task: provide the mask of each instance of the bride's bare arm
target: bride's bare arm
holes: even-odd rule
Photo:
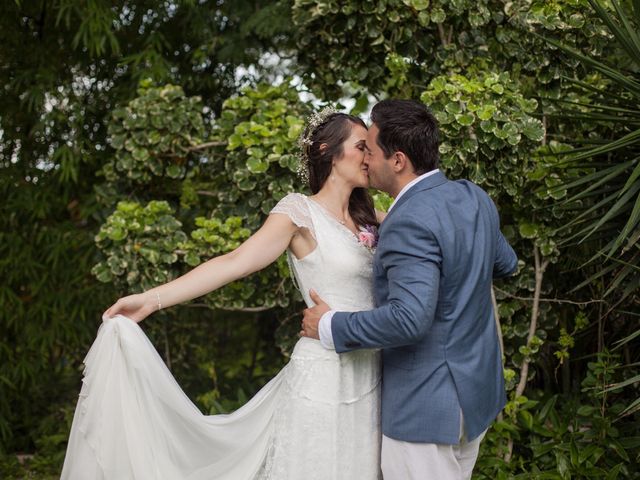
[[[261,228],[234,251],[214,258],[200,265],[177,279],[149,290],[143,293],[120,298],[117,302],[105,311],[104,315],[108,317],[121,314],[139,322],[158,309],[172,306],[206,294],[227,284],[264,268],[276,260],[286,249],[298,228],[287,216],[278,214],[269,216]]]

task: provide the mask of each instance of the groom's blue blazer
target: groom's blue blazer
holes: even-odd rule
[[[494,203],[482,189],[467,180],[451,181],[439,172],[420,180],[400,197],[380,226],[380,236],[374,259],[374,290],[377,309],[360,312],[337,312],[332,319],[332,333],[336,351],[340,353],[361,348],[382,348],[383,368],[382,399],[382,431],[386,436],[403,441],[458,445],[462,410],[467,440],[472,440],[485,431],[504,406],[506,399],[501,355],[491,299],[492,278],[512,274],[517,266],[517,257],[500,231],[498,214]]]

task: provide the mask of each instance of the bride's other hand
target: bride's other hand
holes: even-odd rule
[[[138,323],[145,319],[145,318],[158,309],[158,305],[151,302],[149,292],[145,293],[131,295],[121,298],[104,312],[103,317],[110,318],[120,314]]]

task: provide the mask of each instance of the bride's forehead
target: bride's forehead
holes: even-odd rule
[[[354,124],[351,129],[350,135],[349,138],[352,139],[366,139],[367,135],[368,132],[366,128],[365,128],[360,125]]]

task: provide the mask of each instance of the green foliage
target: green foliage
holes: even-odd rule
[[[66,0],[54,1],[4,2],[0,20],[1,82],[0,145],[0,279],[0,452],[31,452],[42,447],[39,438],[48,436],[39,427],[63,405],[74,406],[79,386],[80,364],[96,331],[101,313],[118,295],[111,283],[100,283],[89,272],[99,258],[93,239],[119,199],[133,200],[120,195],[127,184],[143,197],[163,190],[173,201],[181,195],[174,179],[164,175],[175,172],[171,165],[181,165],[177,157],[158,156],[166,169],[162,176],[154,176],[139,164],[132,169],[116,170],[151,175],[155,189],[136,184],[123,173],[114,185],[103,185],[97,171],[117,161],[109,147],[107,126],[116,107],[125,106],[136,96],[142,80],[146,86],[172,81],[186,90],[193,103],[184,105],[187,114],[197,110],[196,125],[185,124],[179,114],[166,131],[177,121],[193,139],[175,136],[179,154],[193,144],[195,132],[219,112],[223,102],[238,90],[239,66],[244,71],[285,38],[290,25],[286,3],[233,1],[220,4],[208,2],[175,2],[166,5],[148,0],[118,2]],[[138,147],[155,138],[140,138],[140,128],[121,125]],[[203,385],[202,378],[178,368],[184,386]],[[221,346],[209,341],[207,356],[216,356]],[[58,420],[60,438],[66,438],[68,425]],[[256,80],[246,73],[240,80],[249,85]],[[146,98],[131,108],[144,112]],[[183,315],[186,331],[191,326],[189,313]],[[265,363],[281,361],[276,351]],[[260,20],[275,12],[278,16],[265,23]],[[240,329],[251,339],[255,338],[248,327]],[[63,441],[56,445],[58,458],[64,448]],[[142,206],[153,198],[140,198]],[[45,472],[39,468],[35,475],[40,478]],[[189,162],[198,155],[189,151]],[[254,348],[268,348],[260,341]],[[4,462],[0,477],[5,477]]]
[[[190,266],[196,266],[201,263],[203,258],[210,258],[235,249],[245,240],[249,237],[250,233],[248,229],[242,227],[242,219],[239,217],[229,217],[223,223],[217,218],[211,219],[207,219],[200,217],[196,219],[196,226],[200,227],[191,233],[193,243],[185,247],[188,251],[185,256],[186,263]]]
[[[180,87],[141,88],[139,97],[130,102],[128,108],[116,110],[109,127],[112,145],[116,151],[114,171],[106,171],[106,183],[100,190],[110,193],[111,198],[122,196],[146,198],[154,191],[171,201],[171,191],[160,191],[154,176],[171,177],[172,159],[183,158],[179,177],[183,179],[181,201],[183,209],[177,212],[166,202],[151,201],[144,209],[139,202],[121,202],[95,239],[104,257],[92,270],[99,280],[135,291],[168,281],[213,256],[230,252],[260,226],[275,203],[288,193],[297,190],[295,143],[303,124],[303,114],[307,112],[294,89],[286,82],[278,86],[262,86],[244,89],[241,94],[225,101],[220,117],[210,129],[206,129],[198,99],[184,96]],[[284,256],[274,265],[242,282],[235,282],[209,295],[205,301],[213,307],[239,309],[264,309],[289,306],[293,292]],[[147,159],[137,159],[130,153],[147,145],[149,136],[161,138],[163,147],[150,153]],[[131,165],[127,175],[136,182],[123,183],[115,173],[124,157]],[[159,154],[170,162],[155,171],[151,166]],[[181,226],[193,222],[195,227],[188,240]],[[159,116],[169,123],[156,124],[153,119]],[[204,138],[213,139],[207,143],[193,143]],[[203,190],[195,190],[195,178]],[[177,127],[165,127],[175,120]],[[195,215],[208,211],[209,217]],[[139,191],[138,184],[146,186],[145,190]]]
[[[356,1],[340,2],[306,0],[294,2],[293,19],[297,26],[296,35],[304,49],[300,56],[305,83],[324,96],[339,96],[342,90],[419,98],[431,108],[441,123],[443,168],[451,178],[470,178],[488,191],[500,209],[503,231],[520,256],[520,267],[516,281],[498,282],[497,300],[505,343],[505,369],[512,391],[518,386],[525,362],[537,366],[527,371],[527,382],[541,382],[555,389],[555,365],[540,361],[557,350],[555,342],[576,312],[572,309],[555,308],[543,301],[535,315],[538,326],[531,331],[533,297],[570,297],[569,291],[585,277],[581,271],[577,280],[558,274],[585,260],[583,251],[560,252],[558,229],[568,224],[571,213],[555,204],[568,194],[562,183],[576,180],[589,171],[577,166],[567,170],[557,155],[568,148],[568,140],[588,134],[579,122],[562,120],[550,106],[549,97],[582,101],[585,96],[567,95],[561,77],[575,74],[577,62],[532,33],[541,31],[597,53],[611,52],[606,31],[578,2],[449,2],[379,2],[362,5]],[[598,78],[588,80],[598,89],[602,84]],[[540,285],[535,280],[540,273],[545,266]],[[593,329],[597,322],[590,321],[588,329]]]
[[[295,191],[301,191],[305,188],[295,175],[297,165],[296,142],[306,117],[310,112],[309,107],[302,103],[296,90],[286,82],[276,86],[261,85],[255,89],[245,89],[242,95],[226,101],[214,132],[215,138],[228,139],[227,151],[224,161],[224,173],[217,172],[231,188],[221,189],[217,193],[220,204],[217,210],[224,215],[238,215],[246,219],[249,228],[255,229],[276,203],[288,193]]]
[[[584,403],[577,403],[574,398],[532,392],[537,399],[518,398],[518,406],[510,406],[505,410],[506,416],[493,425],[481,447],[480,457],[475,472],[478,479],[492,478],[505,479],[545,478],[556,479],[580,478],[591,479],[614,478],[636,478],[640,462],[640,438],[637,434],[640,426],[640,418],[636,415],[622,422],[617,417],[624,408],[624,397],[620,397],[620,390],[608,395],[602,393],[606,386],[626,376],[616,357],[604,352],[588,365],[588,372],[582,383]],[[508,462],[504,460],[509,439],[514,441],[513,455]]]
[[[575,338],[577,334],[586,328],[589,324],[588,320],[584,312],[580,311],[575,317],[573,330],[569,332],[563,327],[560,328],[560,334],[557,343],[560,348],[553,352],[561,364],[565,361],[569,359],[571,350],[575,347]]]
[[[597,259],[604,261],[605,266],[596,269],[578,288],[602,281],[604,297],[612,298],[613,304],[607,312],[615,314],[619,308],[623,316],[629,315],[621,305],[628,303],[635,306],[640,285],[640,168],[638,161],[640,150],[640,84],[636,81],[640,62],[640,38],[637,31],[640,26],[640,7],[637,3],[611,1],[612,9],[596,0],[589,0],[591,7],[619,48],[614,55],[604,60],[592,51],[576,48],[568,43],[551,39],[547,41],[601,77],[607,88],[595,91],[590,84],[574,77],[567,80],[575,90],[592,92],[588,100],[581,102],[559,102],[559,108],[567,118],[575,118],[600,127],[600,131],[586,140],[579,147],[564,153],[566,168],[580,167],[588,171],[590,175],[574,181],[566,181],[557,187],[572,192],[561,206],[572,210],[573,218],[560,231],[564,236],[565,243],[591,243],[592,256],[586,261],[587,265]],[[640,405],[640,395],[636,394],[625,411],[636,411]],[[637,374],[632,380],[622,385],[632,385],[639,378]],[[636,338],[634,332],[626,338]]]
[[[217,218],[206,219],[198,216],[195,223],[198,228],[191,232],[191,240],[183,243],[180,249],[184,254],[184,260],[188,266],[193,267],[209,259],[232,251],[251,235],[251,231],[243,226],[243,219],[239,217],[228,217],[224,222]],[[266,274],[261,273],[254,277],[254,282],[234,282],[208,295],[206,299],[207,303],[216,308],[239,309],[245,308],[249,305],[259,305],[258,309],[266,309],[274,307],[276,303],[283,308],[289,304],[289,299],[282,294],[289,291],[281,284],[282,291],[271,291],[267,282],[271,280]],[[275,270],[283,279],[289,279],[284,257],[277,262]]]
[[[461,34],[460,39],[467,40],[466,48],[455,51],[450,45],[452,33],[443,29],[444,24],[451,23],[458,34],[462,25],[470,30],[505,21],[497,2],[483,1],[478,2],[464,1],[449,2],[444,0],[414,0],[383,2],[367,2],[327,0],[295,0],[293,7],[293,20],[297,26],[296,33],[300,48],[299,56],[303,68],[309,75],[305,79],[308,85],[318,89],[326,96],[335,96],[340,94],[340,82],[351,82],[365,86],[375,92],[387,90],[391,93],[412,94],[412,89],[404,77],[421,78],[420,83],[425,82],[425,72],[428,77],[440,71],[442,56],[457,55],[468,59],[475,57],[473,39]],[[389,76],[389,71],[395,75]]]
[[[615,39],[620,48],[617,57],[603,62],[591,52],[581,52],[564,43],[549,40],[550,44],[557,47],[603,77],[607,85],[607,90],[598,91],[586,102],[579,104],[561,104],[565,115],[605,127],[599,135],[588,139],[580,148],[565,153],[569,169],[576,165],[590,170],[591,174],[583,179],[562,184],[562,188],[571,190],[572,195],[562,204],[574,210],[574,217],[562,231],[569,241],[587,242],[595,240],[596,257],[614,263],[605,297],[617,290],[617,304],[634,294],[640,286],[640,245],[640,167],[638,160],[640,153],[640,85],[637,81],[637,70],[640,66],[640,42],[637,31],[640,26],[640,12],[637,5],[631,6],[626,3],[611,2],[615,11],[610,11],[597,1],[591,0],[591,6]],[[578,90],[590,89],[590,85],[575,78],[568,80]],[[602,275],[597,273],[588,278],[589,283]]]
[[[506,72],[499,74],[479,69],[470,71],[467,75],[437,76],[430,83],[420,99],[431,107],[439,123],[443,136],[440,149],[443,163],[452,176],[457,177],[467,174],[469,179],[486,187],[494,197],[504,191],[513,198],[520,193],[526,177],[513,175],[515,168],[526,171],[531,160],[531,153],[544,137],[543,122],[531,116],[536,110],[538,103],[535,99],[526,99]]]
[[[296,0],[292,8],[296,39],[301,47],[299,58],[306,83],[325,97],[339,96],[343,83],[351,83],[373,93],[384,92],[393,95],[418,97],[422,90],[435,76],[446,75],[452,70],[460,74],[479,59],[489,59],[498,70],[527,75],[521,81],[539,96],[547,90],[558,96],[557,82],[567,71],[567,58],[529,33],[538,29],[556,33],[575,45],[575,33],[583,32],[590,37],[590,44],[595,52],[600,52],[607,47],[608,38],[601,25],[585,12],[581,1],[573,0],[553,2],[522,0],[506,3],[495,0],[484,0],[480,2],[435,0],[370,2],[323,0]]]
[[[271,162],[276,162],[282,167],[288,168],[292,172],[296,171],[298,159],[295,153],[295,142],[301,133],[304,123],[300,116],[301,112],[291,111],[291,106],[287,100],[296,102],[298,98],[290,96],[286,98],[280,97],[284,93],[281,88],[255,93],[229,100],[225,105],[225,113],[224,120],[243,117],[250,113],[252,109],[258,107],[260,111],[250,116],[249,120],[242,121],[235,125],[227,147],[230,152],[239,151],[248,155],[246,162],[246,170],[253,174],[265,173],[268,169]],[[253,184],[241,181],[238,182],[238,189],[247,190]],[[245,100],[259,100],[254,103]]]
[[[177,272],[174,265],[178,261],[177,248],[187,240],[186,234],[180,229],[182,224],[173,217],[173,212],[166,201],[153,201],[143,208],[139,203],[122,201],[118,204],[117,209],[107,220],[96,237],[96,244],[106,258],[92,268],[92,273],[102,282],[114,284],[121,289],[125,287],[134,292],[146,290],[157,284],[164,283],[174,278]]]
[[[287,192],[305,190],[296,177],[295,141],[312,107],[299,96],[306,87],[323,100],[355,99],[354,112],[366,112],[369,99],[389,96],[421,98],[441,120],[443,168],[451,178],[470,177],[489,192],[500,210],[503,231],[520,256],[517,277],[495,283],[498,316],[502,329],[509,404],[484,441],[476,473],[479,478],[637,478],[638,462],[637,206],[637,8],[631,1],[586,5],[580,0],[539,1],[389,0],[378,2],[307,0],[268,2],[179,2],[167,9],[147,0],[118,5],[66,0],[58,2],[8,2],[3,13],[0,37],[5,68],[1,70],[3,111],[0,117],[1,258],[0,319],[0,442],[3,452],[38,452],[23,468],[9,455],[0,460],[0,477],[56,476],[78,387],[78,367],[94,333],[100,312],[118,295],[143,289],[181,274],[213,256],[230,252],[260,226],[268,212]],[[283,256],[275,265],[188,305],[168,309],[144,325],[176,378],[203,411],[215,413],[235,410],[276,372],[296,338],[300,305]],[[289,81],[275,81],[287,68],[304,82],[295,89]],[[387,209],[392,199],[375,192],[377,208]],[[605,352],[612,345],[618,358]]]
[[[0,453],[9,450],[28,451],[42,419],[55,411],[60,400],[73,401],[78,383],[76,367],[86,353],[85,346],[95,334],[101,306],[114,294],[110,286],[100,286],[87,274],[94,259],[93,235],[90,230],[98,225],[87,216],[95,211],[87,194],[89,180],[81,177],[73,189],[67,184],[60,184],[55,176],[16,164],[0,168],[0,194],[4,200],[0,204],[0,331]],[[18,180],[25,169],[30,179]]]
[[[184,177],[186,170],[185,163],[193,147],[203,143],[204,123],[202,115],[203,107],[198,97],[186,97],[181,87],[171,85],[161,88],[141,88],[139,97],[133,100],[125,107],[114,110],[108,131],[110,145],[117,151],[112,160],[104,166],[103,172],[107,181],[114,182],[124,175],[133,182],[142,183],[149,183],[152,178],[166,176],[173,179]]]

